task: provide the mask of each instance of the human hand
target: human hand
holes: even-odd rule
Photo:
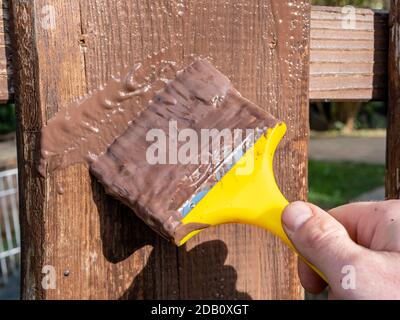
[[[298,201],[290,204],[285,210],[282,216],[284,230],[300,254],[308,261],[314,265],[327,277],[329,284],[329,299],[400,299],[400,199],[380,202],[366,202],[354,203],[338,207],[327,212],[312,204]],[[311,293],[319,293],[328,285],[309,266],[299,259],[298,271],[301,282],[304,288]]]

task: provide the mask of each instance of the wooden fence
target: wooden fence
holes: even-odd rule
[[[309,101],[350,101],[389,100],[387,195],[398,197],[400,184],[399,97],[399,1],[392,0],[391,13],[356,8],[348,26],[343,8],[325,7],[311,7],[308,0],[281,1],[276,0],[249,1],[199,0],[172,1],[118,0],[114,1],[2,0],[3,34],[1,48],[0,101],[15,101],[18,120],[18,149],[21,220],[22,228],[22,294],[24,298],[108,298],[112,299],[149,298],[207,298],[300,299],[303,295],[297,276],[296,258],[281,242],[263,230],[243,225],[225,225],[205,231],[182,248],[177,249],[153,233],[129,210],[105,195],[101,186],[92,179],[84,166],[76,165],[42,179],[37,172],[36,165],[40,150],[39,139],[40,129],[60,106],[97,87],[115,72],[119,64],[137,61],[154,51],[169,45],[171,34],[176,35],[184,62],[191,54],[210,55],[243,94],[287,123],[289,131],[276,157],[277,177],[282,190],[290,200],[305,199],[307,192],[307,169],[308,109]],[[55,286],[43,286],[43,278],[55,276]],[[231,61],[232,52],[241,52],[237,61]],[[62,195],[57,191],[61,185],[65,189]]]
[[[311,6],[310,70],[310,78],[309,97],[311,101],[325,100],[334,101],[341,101],[348,100],[355,101],[386,100],[387,92],[388,23],[388,11],[356,8],[354,14],[355,20],[354,25],[343,26],[349,13],[343,11],[343,7]],[[9,33],[9,6],[7,1],[2,0],[2,25],[0,25],[0,38],[0,103],[12,101],[14,92],[12,82],[13,74],[11,62],[12,58],[12,52]]]

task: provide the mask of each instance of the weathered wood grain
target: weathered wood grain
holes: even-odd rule
[[[40,0],[34,1],[12,0],[14,50],[16,54],[16,105],[18,113],[18,147],[20,182],[21,220],[23,229],[22,268],[23,277],[22,294],[23,298],[66,299],[70,298],[115,299],[168,298],[172,299],[209,298],[297,299],[303,296],[297,276],[297,258],[279,240],[263,230],[243,225],[226,225],[206,230],[179,250],[159,237],[116,200],[106,196],[101,186],[93,180],[84,165],[76,165],[45,178],[39,177],[36,168],[39,151],[39,130],[60,106],[97,87],[118,71],[121,64],[132,63],[166,47],[174,48],[171,58],[185,64],[193,54],[210,57],[218,68],[230,77],[242,94],[286,122],[289,130],[276,157],[276,174],[283,191],[290,200],[306,199],[307,190],[308,80],[310,6],[308,1],[294,0],[291,6],[280,0],[247,1],[243,0],[229,2],[221,0],[154,1],[56,0]],[[47,265],[55,268],[56,288],[46,290],[43,284],[44,275],[41,269]],[[51,5],[55,15],[55,25],[50,28],[46,22],[48,11]]]
[[[21,278],[22,286],[27,287],[24,296],[28,298],[42,298],[43,294],[39,287],[41,282],[36,275],[40,274],[43,261],[42,243],[40,241],[30,242],[32,238],[42,239],[45,237],[43,219],[44,201],[35,201],[35,199],[44,199],[44,182],[38,179],[38,175],[34,170],[34,160],[36,151],[39,147],[38,133],[41,127],[42,118],[37,93],[38,86],[37,81],[37,67],[33,33],[34,28],[33,21],[33,7],[26,2],[19,2],[14,4],[12,15],[21,17],[14,20],[13,28],[19,35],[13,40],[14,61],[20,71],[15,74],[15,82],[18,83],[17,90],[16,110],[17,124],[17,144],[19,175],[20,218],[21,230],[21,256],[24,269]]]
[[[392,0],[389,19],[389,59],[388,63],[389,77],[388,108],[387,150],[386,191],[386,197],[389,199],[400,199],[400,1],[396,0]]]
[[[356,101],[379,100],[385,100],[387,92],[387,28],[388,15],[384,12],[358,8],[351,15],[341,7],[325,7],[313,6],[311,17],[311,43],[310,66],[310,100],[340,101],[351,100]],[[347,20],[353,16],[355,20]]]

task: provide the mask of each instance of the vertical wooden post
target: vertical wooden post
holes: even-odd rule
[[[167,47],[174,48],[181,63],[188,62],[192,54],[210,57],[218,68],[232,79],[235,86],[246,96],[287,123],[289,130],[276,158],[276,174],[282,190],[290,200],[305,199],[307,191],[308,93],[310,4],[308,0],[263,0],[259,1],[191,0],[174,1],[120,0],[113,1],[97,0],[38,0],[34,1],[12,0],[13,35],[16,54],[15,60],[18,120],[18,148],[21,195],[21,221],[23,229],[22,266],[22,294],[24,298],[61,299],[74,298],[119,299],[161,298],[165,299],[208,298],[298,299],[304,297],[297,276],[297,258],[278,240],[264,230],[242,225],[226,225],[204,231],[184,247],[178,249],[156,235],[119,202],[105,195],[103,188],[92,179],[84,165],[75,165],[45,178],[39,177],[36,167],[40,150],[39,141],[40,129],[60,106],[97,87],[117,72],[120,65],[140,61],[149,54]]]
[[[400,198],[400,0],[392,0],[390,5],[389,22],[389,48],[388,71],[388,119],[387,142],[387,163],[386,186],[386,197],[389,199],[396,199]]]

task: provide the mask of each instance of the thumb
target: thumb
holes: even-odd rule
[[[340,282],[343,275],[343,268],[349,265],[353,265],[359,254],[360,248],[349,236],[345,228],[327,212],[316,206],[308,203],[298,201],[287,206],[282,215],[282,219],[284,230],[291,241],[300,254],[308,261],[318,268],[328,279],[330,286],[340,286]]]

